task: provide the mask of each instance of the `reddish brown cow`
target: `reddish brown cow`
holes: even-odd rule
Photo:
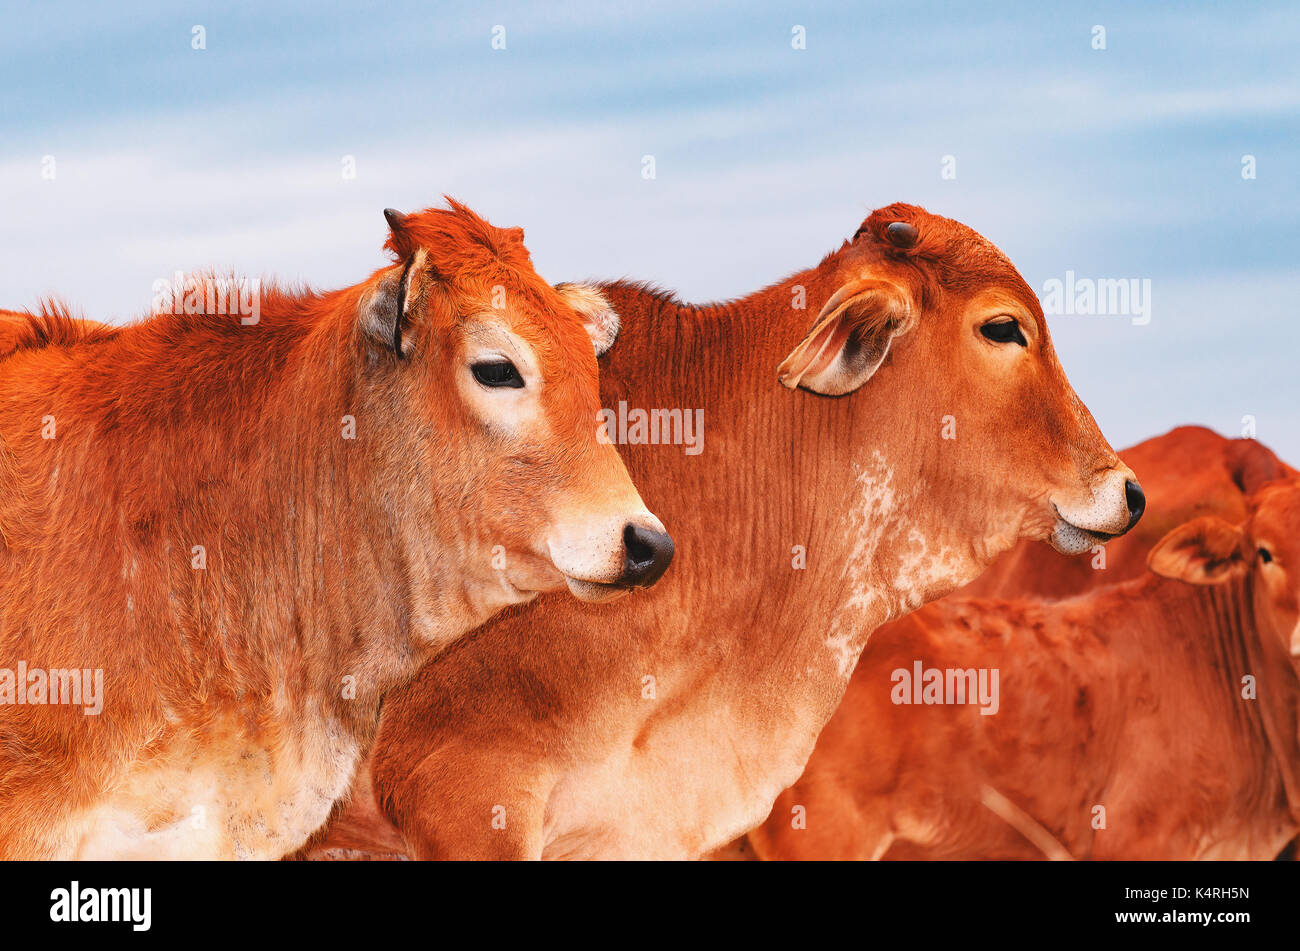
[[[747,838],[761,858],[957,858],[1272,859],[1300,826],[1300,480],[1265,486],[1242,529],[1214,516],[1201,516],[1169,532],[1149,554],[1151,574],[1062,603],[946,598],[875,632],[839,709],[823,732],[801,780],[780,796],[769,820]],[[992,716],[963,693],[973,678],[995,684]]]
[[[1062,555],[1039,542],[1026,540],[999,557],[987,571],[956,594],[963,597],[1000,597],[1019,596],[1058,599],[1077,595],[1093,588],[1140,576],[1145,570],[1147,553],[1169,530],[1196,516],[1213,514],[1237,525],[1246,517],[1246,497],[1269,481],[1300,475],[1254,439],[1229,439],[1201,426],[1183,426],[1123,451],[1123,458],[1138,475],[1149,502],[1143,520],[1134,530],[1105,544],[1103,557],[1094,551],[1079,555]]]
[[[161,313],[130,327],[104,329],[54,313],[23,320],[0,374],[0,857],[276,857],[300,846],[346,791],[376,726],[380,698],[433,655],[500,608],[566,586],[583,599],[603,600],[656,580],[672,550],[659,522],[645,510],[615,450],[597,440],[597,352],[612,340],[612,316],[581,293],[557,292],[535,275],[518,229],[497,229],[453,201],[450,209],[389,218],[395,264],[344,290],[318,294],[263,290],[253,312],[209,311],[203,280],[184,289],[185,313]]]
[[[627,463],[671,513],[683,568],[648,595],[601,614],[557,603],[514,614],[461,643],[386,703],[373,770],[380,803],[418,856],[490,857],[698,856],[763,819],[777,794],[798,777],[871,629],[968,581],[1019,536],[1051,537],[1060,548],[1079,551],[1133,524],[1139,492],[1064,379],[1036,298],[1006,258],[976,232],[912,206],[896,205],[873,212],[852,240],[813,268],[736,302],[697,308],[624,282],[602,288],[623,322],[601,377],[606,408],[699,410],[709,425],[701,454],[677,445],[627,445]],[[334,828],[355,848],[367,831],[347,816]]]

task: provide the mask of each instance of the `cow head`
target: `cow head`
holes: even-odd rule
[[[1294,479],[1267,484],[1251,500],[1251,512],[1244,525],[1236,526],[1216,516],[1202,516],[1178,526],[1161,539],[1148,555],[1148,567],[1157,574],[1200,585],[1214,585],[1245,578],[1251,589],[1256,620],[1261,630],[1275,632],[1295,664],[1300,668],[1300,480]]]
[[[1142,514],[1145,500],[1132,472],[1122,464],[1071,387],[1057,359],[1039,301],[1009,260],[987,240],[963,224],[899,203],[876,211],[864,221],[854,238],[817,270],[829,275],[828,295],[808,334],[781,363],[777,373],[784,386],[864,402],[863,420],[876,429],[859,434],[864,446],[888,460],[896,491],[918,483],[938,521],[913,527],[929,539],[931,555],[940,548],[961,549],[951,576],[968,580],[1019,537],[1044,538],[1063,553],[1080,553],[1130,529]]]
[[[658,520],[645,508],[614,447],[598,441],[597,352],[610,344],[617,327],[608,311],[582,294],[550,287],[534,271],[519,228],[498,229],[450,199],[450,210],[434,209],[408,215],[385,211],[391,231],[386,246],[396,257],[395,265],[379,273],[360,303],[360,338],[370,386],[384,406],[399,407],[388,423],[411,438],[393,441],[389,508],[403,505],[403,531],[445,540],[439,551],[421,553],[412,569],[432,576],[465,580],[463,602],[480,622],[496,608],[565,586],[581,600],[604,600],[656,582],[670,562],[674,546]]]

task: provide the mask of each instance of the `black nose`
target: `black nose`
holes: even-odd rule
[[[1139,484],[1132,480],[1127,480],[1125,484],[1125,494],[1129,517],[1128,524],[1125,531],[1129,530],[1137,523],[1144,513],[1146,502],[1145,495]]]
[[[674,543],[668,534],[629,523],[624,528],[623,535],[625,550],[625,570],[618,584],[627,587],[649,587],[655,584],[669,567],[674,554]]]

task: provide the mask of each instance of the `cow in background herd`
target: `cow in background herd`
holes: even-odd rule
[[[778,793],[797,779],[873,628],[965,584],[1019,537],[1048,538],[1060,551],[1081,552],[1130,528],[1141,514],[1143,494],[1072,392],[1055,357],[1038,300],[1004,255],[971,229],[909,205],[874,211],[852,240],[811,269],[738,301],[699,308],[624,282],[599,287],[621,319],[620,338],[601,363],[605,406],[703,407],[710,428],[704,454],[689,458],[671,447],[625,446],[625,457],[636,482],[654,495],[679,542],[679,570],[648,595],[597,611],[573,604],[540,603],[507,615],[430,663],[414,686],[388,696],[371,766],[378,809],[357,789],[358,807],[336,818],[313,850],[391,851],[402,841],[419,857],[698,857],[762,820]],[[803,299],[820,310],[810,324]]]

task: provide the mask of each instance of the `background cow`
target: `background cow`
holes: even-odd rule
[[[1267,485],[1252,501],[1253,512],[1241,529],[1216,516],[1201,516],[1171,530],[1150,553],[1150,575],[1058,603],[948,598],[878,630],[863,655],[841,706],[822,734],[802,778],[779,798],[768,821],[747,838],[758,858],[943,858],[1272,859],[1300,827],[1300,481]],[[1000,701],[993,716],[972,705],[898,703],[896,670],[911,671],[916,663],[939,672],[989,668],[999,671]]]
[[[417,685],[387,698],[373,769],[380,804],[420,857],[696,857],[762,820],[777,794],[798,777],[821,727],[832,712],[871,629],[966,582],[1022,535],[1050,539],[1063,550],[1078,551],[1129,527],[1140,513],[1140,492],[1071,390],[1057,362],[1036,297],[997,248],[961,224],[903,204],[873,212],[853,238],[815,267],[737,302],[698,308],[626,282],[602,287],[623,325],[601,375],[604,406],[702,408],[708,425],[703,453],[690,456],[674,445],[624,447],[630,470],[656,493],[675,528],[683,569],[651,593],[598,615],[578,605],[552,603],[508,615],[426,668]],[[352,849],[365,839],[366,814],[335,825]],[[772,384],[777,368],[785,384],[812,392],[790,392]],[[379,850],[391,849],[392,835],[374,838]]]
[[[612,340],[612,315],[546,285],[533,270],[519,229],[499,230],[452,201],[450,209],[389,216],[394,263],[356,286],[329,293],[262,291],[256,315],[164,313],[122,329],[103,329],[51,313],[24,321],[0,370],[0,857],[276,857],[301,845],[346,790],[375,726],[380,698],[429,657],[500,608],[567,585],[580,599],[604,600],[657,579],[671,556],[671,542],[638,497],[615,450],[596,439],[597,352]],[[27,680],[35,667],[99,674],[101,712]]]

